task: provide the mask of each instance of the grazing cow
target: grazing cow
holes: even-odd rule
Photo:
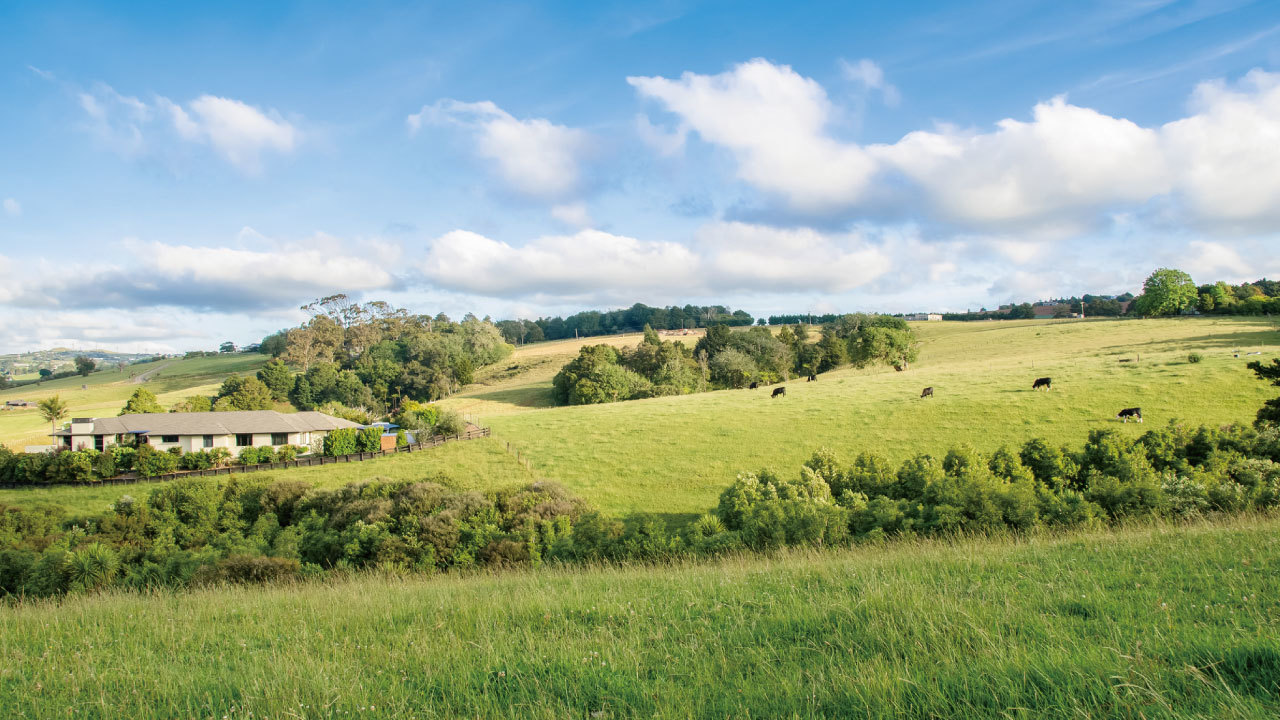
[[[1035,380],[1033,384],[1033,390],[1038,389],[1042,387],[1047,390],[1051,389],[1051,377],[1042,377]]]
[[[1122,409],[1117,415],[1117,419],[1122,419],[1126,424],[1130,418],[1135,418],[1137,422],[1142,423],[1143,421],[1140,407]]]
[[[920,396],[921,398],[930,397],[934,397],[934,388],[931,386],[925,388],[922,392]]]
[[[754,381],[749,384],[749,389],[757,389],[759,385],[759,383],[755,381]]]
[[[774,389],[772,393],[771,398],[775,398],[780,396],[784,396],[786,394],[786,390],[785,386]]]

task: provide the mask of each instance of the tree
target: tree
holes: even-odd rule
[[[268,410],[273,408],[273,400],[271,390],[260,380],[255,377],[241,378],[234,375],[227,378],[222,385],[214,403],[214,409],[218,411],[229,410]]]
[[[160,405],[154,393],[144,387],[140,387],[135,391],[119,414],[120,415],[152,413],[161,413],[165,412],[164,408]]]
[[[1139,312],[1145,315],[1160,316],[1175,315],[1196,304],[1199,298],[1198,290],[1191,278],[1187,273],[1175,269],[1161,268],[1155,271],[1145,280],[1143,292],[1136,300]]]
[[[274,359],[265,365],[258,371],[257,376],[269,389],[273,398],[278,401],[286,401],[295,384],[294,375],[285,364],[278,359]]]
[[[1263,365],[1259,360],[1248,363],[1247,368],[1253,371],[1262,380],[1270,381],[1272,385],[1280,386],[1280,359],[1273,359],[1271,365]],[[1280,398],[1274,398],[1267,401],[1257,414],[1255,425],[1262,426],[1267,424],[1280,425]]]
[[[42,383],[43,381],[51,378],[53,374],[52,370],[48,368],[41,368],[38,372],[39,379],[37,384]]]
[[[172,408],[170,412],[208,412],[212,410],[212,401],[209,396],[201,395],[195,395],[187,397]]]
[[[86,378],[96,367],[96,363],[91,359],[86,356],[81,355],[76,357],[74,361],[77,373]]]
[[[230,341],[226,341],[220,344],[219,353],[232,353],[236,352],[236,345]]]
[[[68,412],[68,407],[66,403],[62,401],[59,395],[54,395],[38,401],[38,408],[43,418],[51,423],[51,433],[56,431],[56,423],[65,418]]]

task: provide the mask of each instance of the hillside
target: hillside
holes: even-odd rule
[[[445,400],[443,404],[477,414],[499,439],[517,446],[532,459],[537,474],[558,480],[604,509],[617,512],[648,511],[685,515],[705,511],[739,471],[768,466],[789,473],[823,445],[846,457],[870,450],[898,460],[923,451],[938,455],[963,442],[985,451],[1039,437],[1078,447],[1093,428],[1116,427],[1136,435],[1176,418],[1195,423],[1251,422],[1260,404],[1274,392],[1245,369],[1246,360],[1276,356],[1280,335],[1264,318],[1186,318],[1166,320],[1027,321],[913,324],[923,341],[920,360],[908,371],[846,369],[824,374],[814,383],[790,381],[786,396],[773,401],[768,390],[735,390],[589,406],[551,407],[551,377],[584,341],[566,341],[522,347],[508,363],[527,369]],[[1114,417],[1121,408],[1141,406],[1147,423],[1122,425]],[[1051,391],[1031,391],[1034,378],[1052,376]],[[614,343],[638,343],[640,335],[611,337]],[[925,386],[935,387],[934,398],[919,398]],[[1188,362],[1192,350],[1203,355],[1203,362]]]
[[[68,418],[116,415],[137,387],[146,387],[157,395],[161,404],[169,406],[192,394],[213,394],[224,379],[231,374],[253,374],[267,359],[264,355],[236,353],[202,358],[162,360],[93,372],[87,377],[76,376],[0,391],[0,405],[9,400],[19,399],[35,401],[57,394],[69,405]],[[28,445],[48,444],[49,427],[35,408],[0,410],[0,443],[19,450]]]
[[[846,550],[730,558],[710,564],[406,578],[366,575],[327,584],[209,589],[176,595],[117,593],[26,604],[0,612],[0,715],[25,718],[328,717],[616,718],[631,717],[1198,717],[1273,718],[1280,710],[1280,520],[1242,517],[1227,523],[1151,527],[1024,540],[965,540],[954,544],[904,542]]]

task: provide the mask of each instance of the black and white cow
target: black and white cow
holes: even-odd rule
[[[1140,408],[1136,407],[1132,408],[1127,408],[1122,410],[1117,414],[1116,419],[1122,419],[1126,424],[1130,418],[1134,418],[1137,422],[1142,423],[1143,419]]]

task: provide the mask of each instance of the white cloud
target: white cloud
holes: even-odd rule
[[[871,60],[864,58],[855,63],[851,63],[846,60],[840,60],[842,73],[846,79],[859,85],[864,89],[869,91],[874,90],[880,92],[885,104],[891,107],[898,105],[900,101],[900,94],[896,87],[886,82],[883,70],[878,64]]]
[[[593,222],[586,204],[581,202],[552,206],[551,215],[560,222],[571,227],[584,228],[591,226]]]
[[[455,124],[474,131],[477,154],[494,163],[500,176],[515,191],[532,197],[545,198],[565,197],[577,189],[581,173],[580,165],[588,149],[588,135],[582,130],[555,124],[543,118],[517,119],[490,101],[467,103],[445,98],[409,116],[406,121],[410,135],[416,135],[424,125]]]
[[[371,241],[360,242],[360,252],[353,251],[346,243],[321,235],[300,243],[268,243],[268,248],[251,250],[123,240],[119,257],[128,257],[131,261],[112,264],[60,265],[57,272],[46,262],[18,273],[19,279],[0,290],[0,304],[26,308],[105,308],[139,309],[158,306],[231,311],[265,310],[294,307],[317,296],[339,292],[355,293],[397,287],[399,280],[385,268],[398,261],[398,249]]]
[[[678,156],[683,152],[689,128],[683,124],[673,131],[667,131],[654,125],[646,115],[639,113],[636,117],[636,131],[642,141],[664,157]]]
[[[19,217],[22,213],[22,207],[18,200],[11,198],[4,198],[3,205],[4,212],[11,217]]]
[[[713,77],[686,72],[677,80],[655,77],[630,77],[626,80],[644,97],[659,102],[707,142],[726,147],[738,158],[738,177],[761,189],[781,195],[795,208],[816,212],[842,206],[864,193],[877,166],[861,146],[836,142],[824,132],[833,109],[824,89],[817,82],[799,75],[788,66],[775,65],[761,58],[739,65],[730,71]]]
[[[208,144],[231,165],[248,174],[261,173],[263,156],[267,152],[286,154],[293,152],[302,140],[302,132],[273,109],[263,110],[234,99],[203,95],[184,106],[159,95],[150,104],[136,97],[123,95],[107,85],[99,84],[92,91],[79,93],[78,102],[88,119],[90,128],[102,143],[123,155],[136,156],[150,153],[163,154],[167,145],[187,143]]]
[[[657,101],[706,142],[728,149],[736,159],[740,179],[780,198],[794,211],[826,214],[864,210],[889,210],[985,231],[1034,229],[1042,236],[1069,237],[1159,199],[1170,199],[1182,219],[1217,229],[1239,228],[1251,232],[1280,230],[1280,74],[1254,70],[1235,86],[1220,82],[1203,83],[1194,93],[1191,116],[1152,128],[1056,98],[1034,106],[1030,120],[1003,119],[988,133],[946,126],[909,133],[896,143],[864,146],[834,138],[827,129],[836,112],[823,87],[786,66],[756,59],[714,76],[685,73],[677,80],[655,77],[627,78],[641,97]],[[870,61],[845,64],[845,76],[871,90],[888,88],[881,68]]]
[[[582,230],[572,235],[541,236],[519,247],[464,230],[455,230],[432,241],[421,266],[425,279],[438,288],[493,297],[535,297],[543,300],[634,301],[638,296],[676,299],[725,292],[843,292],[867,284],[888,270],[889,258],[883,250],[857,233],[830,235],[810,229],[781,229],[742,223],[714,223],[701,229],[690,245],[669,241],[649,241],[592,230]]]

